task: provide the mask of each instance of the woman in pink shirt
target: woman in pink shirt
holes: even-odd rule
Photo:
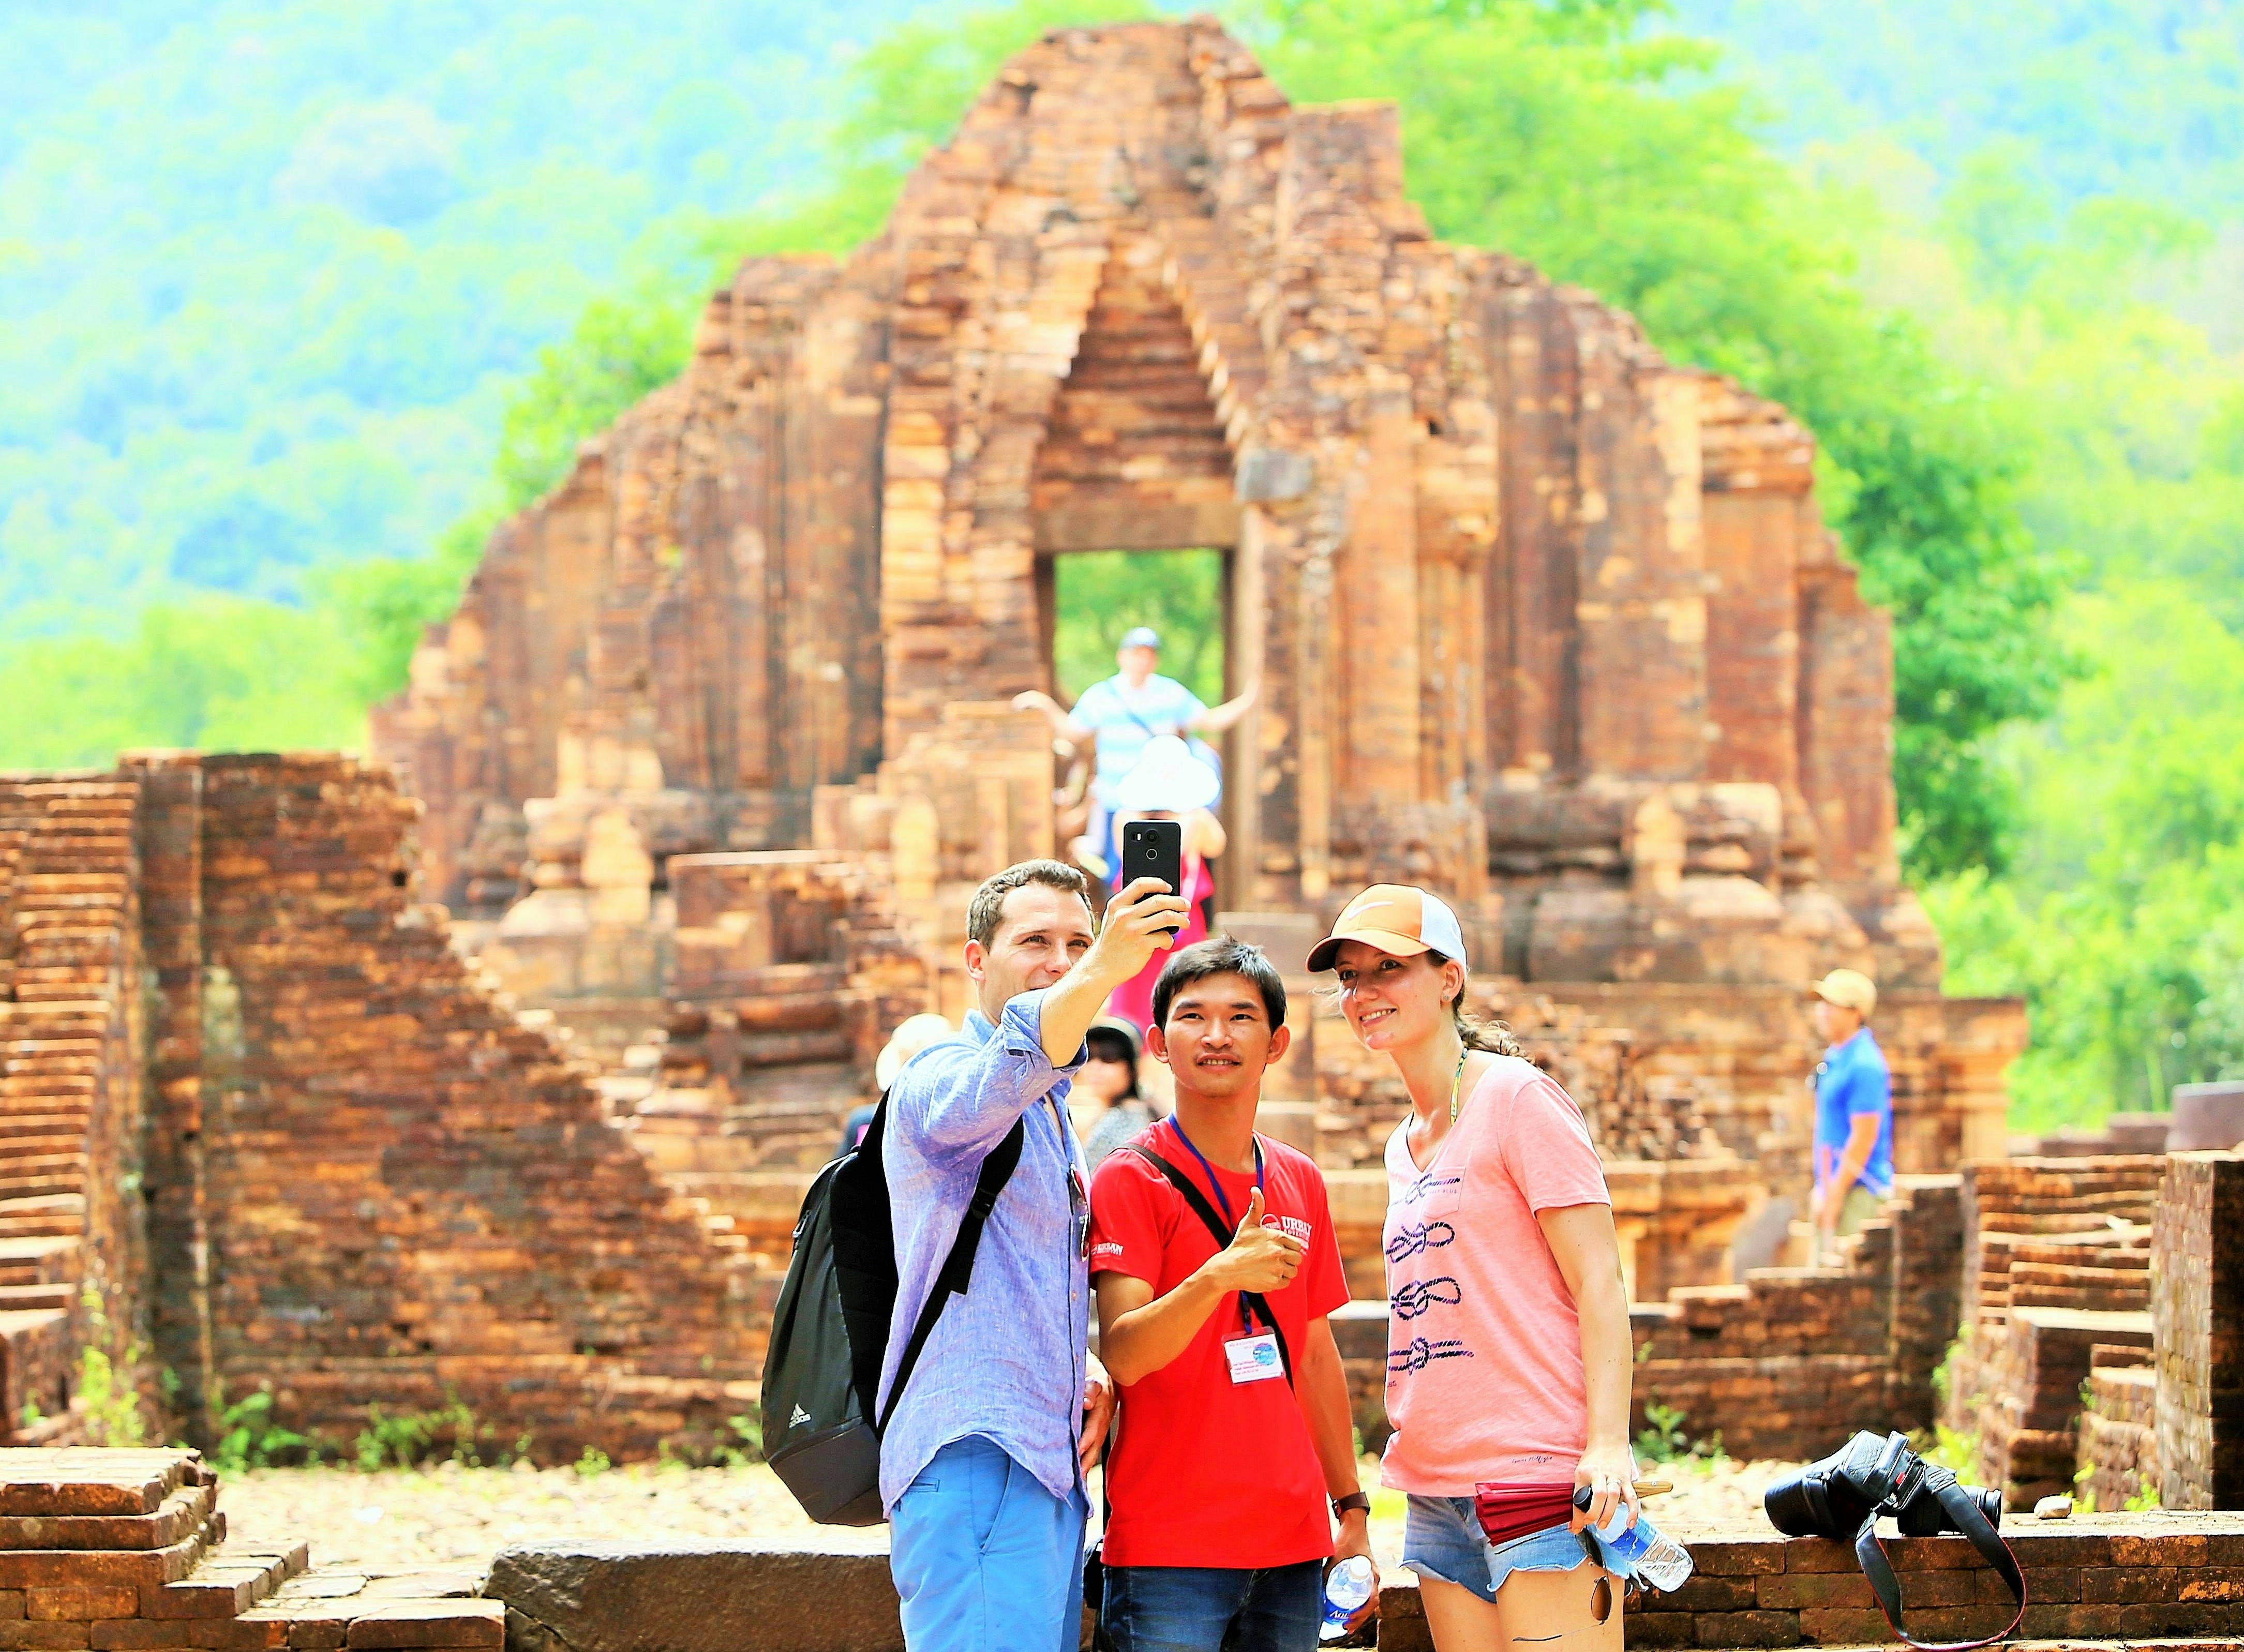
[[[1396,1431],[1385,1451],[1382,1479],[1409,1496],[1403,1561],[1419,1574],[1424,1609],[1438,1652],[1491,1652],[1517,1645],[1568,1652],[1620,1652],[1619,1589],[1578,1533],[1637,1507],[1628,1433],[1632,1345],[1609,1195],[1580,1110],[1559,1086],[1524,1058],[1504,1031],[1470,1020],[1461,1008],[1468,970],[1461,925],[1444,902],[1416,887],[1381,885],[1358,894],[1309,957],[1309,968],[1336,973],[1342,1011],[1363,1045],[1392,1059],[1411,1096],[1412,1110],[1387,1144],[1390,1197],[1384,1233],[1391,1310],[1386,1406]],[[1591,1489],[1591,1507],[1571,1522],[1491,1547],[1474,1513],[1477,1486]]]

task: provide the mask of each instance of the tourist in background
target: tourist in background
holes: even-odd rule
[[[1893,1181],[1893,1123],[1889,1069],[1868,1022],[1876,1003],[1876,988],[1870,978],[1853,969],[1835,969],[1815,986],[1814,1022],[1828,1049],[1812,1079],[1816,1100],[1813,1150],[1815,1187],[1813,1207],[1820,1261],[1836,1262],[1840,1238],[1857,1232],[1891,1194]]]
[[[1155,988],[1149,1048],[1174,1076],[1175,1114],[1108,1160],[1093,1181],[1092,1264],[1105,1361],[1120,1388],[1123,1421],[1107,1460],[1103,1628],[1115,1652],[1315,1652],[1328,1562],[1371,1553],[1346,1378],[1328,1317],[1349,1299],[1325,1184],[1312,1158],[1254,1131],[1263,1075],[1287,1051],[1286,989],[1259,948],[1220,938],[1178,951],[1166,961]],[[1214,1222],[1199,1215],[1173,1177],[1193,1187]],[[1375,1591],[1349,1627],[1374,1611]]]
[[[1182,823],[1184,896],[1190,903],[1189,920],[1174,942],[1173,952],[1207,938],[1213,927],[1214,882],[1210,862],[1223,852],[1227,838],[1212,807],[1220,791],[1220,778],[1177,737],[1163,736],[1148,743],[1136,766],[1122,779],[1114,794],[1116,842],[1127,824],[1136,820],[1177,820]],[[1150,1025],[1152,990],[1166,956],[1157,954],[1137,976],[1116,991],[1109,1012],[1143,1030]],[[1110,881],[1119,882],[1123,872],[1119,853],[1113,859]]]
[[[1252,683],[1239,695],[1210,709],[1186,684],[1158,673],[1159,637],[1151,627],[1137,626],[1125,634],[1117,651],[1118,673],[1085,689],[1071,713],[1042,691],[1024,691],[1012,702],[1017,709],[1040,711],[1058,738],[1076,744],[1096,740],[1091,811],[1078,858],[1104,877],[1116,863],[1112,820],[1117,787],[1137,765],[1149,742],[1163,736],[1215,736],[1231,728],[1254,703],[1259,688]]]
[[[1423,1604],[1438,1652],[1494,1652],[1517,1636],[1562,1637],[1571,1652],[1618,1652],[1622,1643],[1618,1586],[1585,1551],[1579,1529],[1637,1509],[1629,1433],[1632,1343],[1610,1197],[1580,1109],[1556,1082],[1524,1059],[1504,1028],[1472,1019],[1463,1008],[1469,967],[1462,927],[1447,904],[1415,887],[1375,886],[1353,899],[1307,960],[1311,971],[1335,973],[1342,1014],[1365,1048],[1389,1057],[1409,1092],[1411,1110],[1386,1144],[1390,1199],[1383,1232],[1391,1307],[1386,1404],[1394,1429],[1382,1465],[1384,1482],[1409,1494],[1403,1562],[1419,1574]],[[1588,1513],[1498,1547],[1490,1545],[1476,1516],[1474,1492],[1485,1482],[1565,1498],[1575,1487],[1592,1492]]]
[[[1084,1465],[1097,1453],[1112,1411],[1112,1387],[1088,1353],[1088,1179],[1065,1108],[1069,1077],[1085,1061],[1084,1037],[1107,995],[1166,945],[1185,903],[1151,879],[1121,890],[1095,930],[1084,873],[1056,860],[1028,860],[985,880],[970,901],[963,961],[976,1003],[961,1030],[931,1044],[904,1066],[889,1091],[882,1154],[892,1210],[899,1286],[879,1394],[884,1406],[902,1355],[973,1196],[983,1159],[1020,1125],[1019,1161],[992,1206],[966,1289],[940,1317],[881,1437],[880,1492],[891,1523],[891,1568],[911,1652],[945,1649],[1072,1652],[1078,1643],[1085,1520]]]
[[[1110,1016],[1094,1023],[1085,1038],[1089,1058],[1071,1082],[1068,1105],[1089,1166],[1093,1172],[1109,1154],[1155,1123],[1155,1113],[1142,1094],[1139,1082],[1140,1035],[1132,1023]]]
[[[877,1095],[884,1100],[897,1074],[911,1058],[936,1040],[949,1035],[956,1030],[946,1018],[938,1014],[928,1013],[905,1018],[896,1028],[875,1060],[875,1075]],[[848,1152],[861,1142],[878,1108],[878,1101],[853,1109],[846,1119],[839,1152]]]

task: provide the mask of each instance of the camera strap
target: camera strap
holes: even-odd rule
[[[1977,1639],[1932,1644],[1909,1636],[1903,1626],[1903,1609],[1899,1581],[1876,1532],[1876,1510],[1867,1518],[1856,1534],[1854,1546],[1857,1559],[1885,1617],[1896,1637],[1923,1652],[1965,1652],[2004,1640],[2019,1626],[2026,1602],[2026,1587],[2019,1564],[2006,1541],[1984,1515],[1972,1497],[1952,1481],[1935,1491],[1936,1499],[1955,1528],[1970,1542],[2005,1582],[2017,1601],[2012,1617],[2000,1631]]]

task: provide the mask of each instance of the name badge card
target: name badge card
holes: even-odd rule
[[[1245,1336],[1224,1342],[1231,1382],[1237,1385],[1282,1378],[1284,1372],[1275,1334],[1268,1332],[1257,1335]]]

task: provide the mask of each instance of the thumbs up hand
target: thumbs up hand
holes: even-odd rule
[[[1247,1209],[1230,1244],[1206,1266],[1225,1290],[1264,1293],[1284,1287],[1298,1272],[1306,1248],[1304,1243],[1279,1227],[1264,1225],[1265,1204],[1260,1186],[1252,1190]]]

